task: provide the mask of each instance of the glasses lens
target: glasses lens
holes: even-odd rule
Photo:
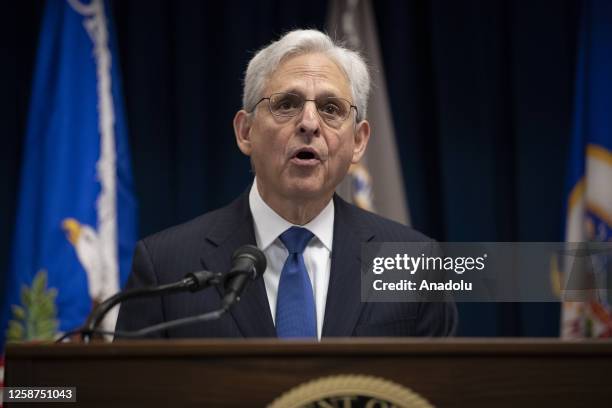
[[[320,116],[324,121],[330,125],[336,126],[341,124],[347,119],[350,114],[351,105],[349,101],[338,97],[328,96],[317,98],[315,103]],[[283,117],[292,117],[298,115],[302,110],[306,100],[303,96],[291,93],[277,93],[271,95],[269,99],[269,105],[272,114]]]
[[[295,94],[287,93],[272,94],[269,101],[270,103],[270,107],[272,114],[280,116],[294,116],[298,114],[301,110],[304,103],[304,99],[300,96]]]
[[[348,116],[350,111],[350,103],[342,98],[332,97],[325,97],[317,100],[317,108],[321,116],[325,121],[335,123],[339,122],[343,122]]]

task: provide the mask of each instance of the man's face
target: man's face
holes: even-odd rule
[[[355,125],[355,112],[352,108],[348,119],[337,126],[329,126],[320,116],[314,102],[306,102],[301,112],[293,117],[279,117],[272,114],[269,109],[268,100],[263,100],[249,118],[245,111],[238,112],[234,121],[236,136],[240,150],[251,158],[257,177],[259,190],[264,199],[329,199],[347,172],[350,164],[358,162],[364,153],[369,136],[369,125],[365,120]],[[271,76],[264,89],[263,96],[268,97],[273,94],[287,92],[299,95],[306,99],[315,99],[327,96],[343,98],[354,104],[347,78],[337,65],[325,55],[316,53],[295,56],[284,61]]]

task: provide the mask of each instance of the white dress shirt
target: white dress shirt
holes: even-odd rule
[[[267,259],[267,267],[263,276],[272,317],[275,322],[278,287],[283,266],[288,256],[288,251],[279,239],[280,235],[294,225],[284,219],[265,203],[259,193],[256,180],[254,180],[249,196],[249,203],[254,222],[254,228],[257,245],[264,253]],[[314,236],[308,244],[303,254],[304,260],[312,286],[316,309],[317,337],[321,338],[326,302],[330,273],[332,244],[333,240],[334,208],[333,199],[328,204],[315,218],[305,225],[299,226],[312,232]]]

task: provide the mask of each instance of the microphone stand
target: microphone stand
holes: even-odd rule
[[[222,274],[208,271],[199,271],[187,274],[185,278],[180,281],[168,284],[145,288],[139,288],[120,292],[107,299],[95,308],[88,319],[84,328],[80,331],[84,342],[89,342],[92,334],[96,333],[107,334],[116,333],[111,331],[104,333],[95,329],[104,317],[115,305],[129,299],[135,298],[156,296],[160,294],[190,291],[194,292],[219,283],[222,281]],[[215,312],[221,311],[224,312],[228,309],[224,307]]]
[[[176,327],[207,321],[218,319],[228,310],[231,304],[228,304],[219,309],[199,315],[176,319],[174,320],[157,324],[139,330],[129,331],[113,331],[93,330],[92,333],[106,335],[112,335],[120,337],[136,338],[145,336],[149,334]]]

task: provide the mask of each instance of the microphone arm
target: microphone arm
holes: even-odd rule
[[[93,330],[94,334],[111,335],[121,338],[136,338],[145,336],[149,334],[173,328],[192,324],[207,321],[218,319],[228,310],[231,305],[224,305],[222,308],[199,315],[176,319],[146,327],[142,329],[131,331],[111,331]]]
[[[152,287],[140,288],[120,292],[107,299],[97,306],[91,314],[84,328],[81,332],[82,338],[85,342],[89,341],[91,336],[96,330],[99,324],[109,311],[116,305],[126,300],[134,298],[149,297],[156,296],[160,294],[172,293],[189,291],[194,292],[205,288],[211,285],[217,284],[222,281],[222,274],[208,271],[199,271],[187,274],[185,278],[177,282]]]
[[[239,300],[249,282],[257,279],[264,273],[267,263],[265,256],[255,245],[244,245],[236,250],[232,256],[232,266],[230,272],[226,274],[216,273],[204,270],[187,274],[181,281],[154,287],[133,289],[117,293],[98,305],[91,314],[83,329],[79,330],[81,334],[83,341],[88,342],[94,333],[105,334],[114,334],[126,337],[138,337],[170,328],[210,320],[217,319]],[[114,306],[123,301],[133,298],[156,296],[162,294],[189,291],[194,292],[223,281],[225,293],[222,299],[222,308],[200,315],[183,318],[161,323],[138,330],[125,332],[120,330],[116,332],[97,330],[98,325],[104,317]],[[67,334],[58,340],[61,341]]]

